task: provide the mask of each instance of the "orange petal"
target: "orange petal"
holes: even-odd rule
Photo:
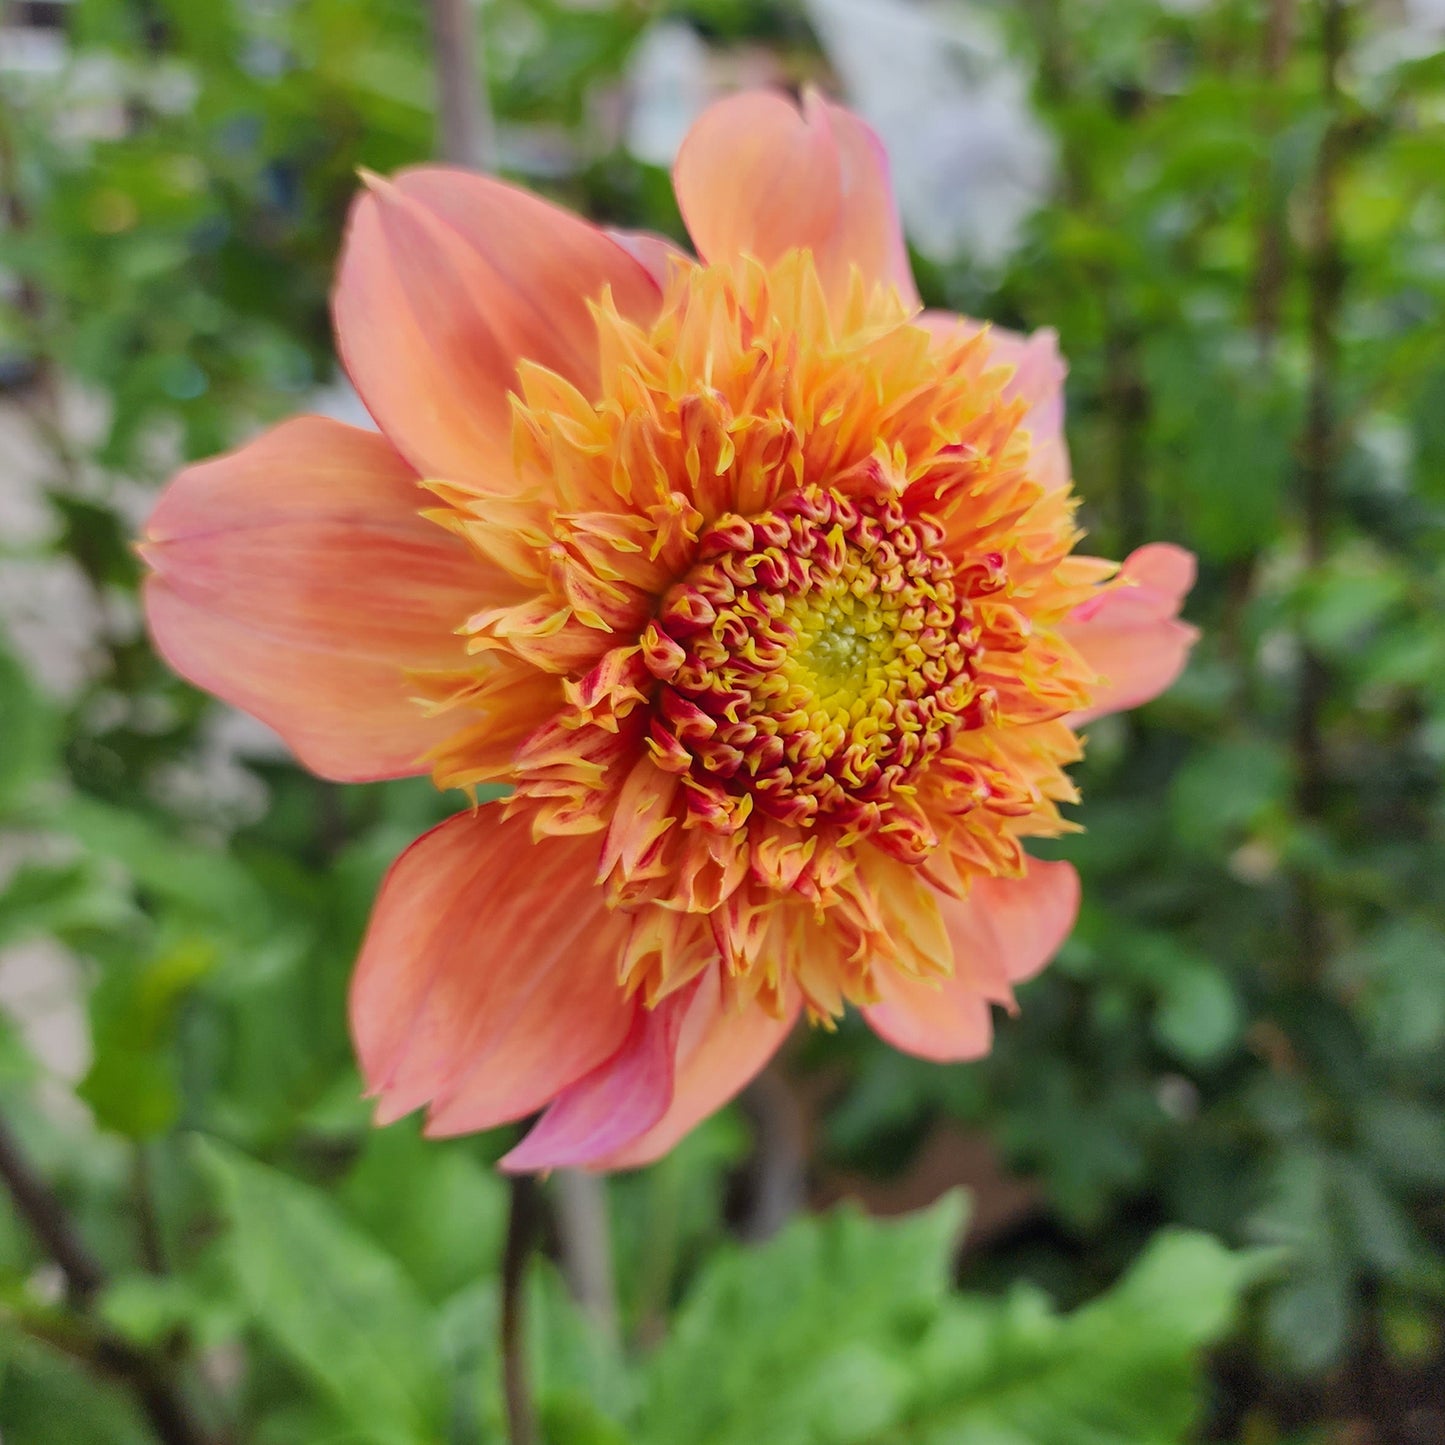
[[[1068,718],[1071,725],[1077,727],[1106,714],[1136,707],[1163,693],[1182,673],[1198,630],[1178,619],[1178,613],[1197,573],[1193,555],[1174,544],[1158,543],[1139,548],[1124,561],[1117,580],[1074,610],[1061,631],[1104,680],[1089,708]]]
[[[955,975],[936,986],[881,969],[876,972],[883,1001],[863,1009],[868,1023],[882,1038],[908,1053],[942,1062],[964,1061],[987,1055],[993,1038],[989,1001],[1008,1001],[1010,984],[1027,980],[1043,968],[1066,939],[1077,914],[1080,890],[1077,875],[1069,863],[1031,860],[1022,879],[977,878],[966,900],[938,897],[955,953]]]
[[[621,1169],[641,1167],[666,1154],[689,1131],[728,1102],[759,1073],[790,1032],[801,1008],[797,997],[781,1017],[773,1017],[753,999],[740,1011],[724,1004],[718,971],[711,968],[702,978],[689,1005],[680,1033],[672,1101],[665,1114],[649,1129],[612,1154],[592,1160],[592,1168]]]
[[[144,588],[147,618],[157,650],[188,680],[261,719],[281,734],[307,768],[337,780],[363,780],[426,771],[420,756],[458,726],[455,718],[428,718],[402,670],[465,666],[466,653],[452,631],[489,593],[489,572],[458,539],[417,513],[426,500],[414,475],[383,437],[325,419],[306,416],[284,424],[237,451],[185,469],[164,489],[145,530],[141,553],[155,572]]]
[[[508,185],[458,169],[424,167],[402,172],[391,182],[372,177],[352,208],[332,305],[339,349],[352,382],[382,429],[421,474],[487,490],[507,491],[511,474],[511,420],[508,393],[517,390],[516,363],[526,358],[557,372],[591,396],[597,387],[598,344],[590,306],[608,286],[622,315],[648,322],[660,304],[660,289],[642,264],[602,232],[575,216]]]
[[[1006,400],[1022,399],[1028,408],[1022,424],[1030,431],[1032,448],[1031,473],[1047,491],[1067,486],[1071,479],[1071,467],[1064,430],[1066,365],[1059,351],[1057,333],[1051,328],[1042,328],[1027,335],[950,313],[928,310],[916,322],[945,342],[957,343],[987,328],[995,363],[1015,368],[1002,394]]]
[[[672,177],[680,207],[698,253],[709,263],[724,263],[746,254],[771,265],[795,247],[811,250],[827,295],[838,304],[846,297],[853,267],[867,283],[891,284],[910,307],[919,305],[881,143],[875,133],[854,115],[808,91],[801,114],[782,94],[755,92],[730,97],[710,107],[693,126],[679,152]]]
[[[678,1040],[691,989],[670,995],[651,1010],[637,1007],[627,1038],[618,1052],[563,1092],[523,1140],[499,1162],[504,1171],[517,1173],[593,1165],[654,1126],[663,1116],[672,1100]]]
[[[500,804],[456,816],[419,839],[394,863],[379,894],[351,987],[350,1014],[355,1044],[369,1092],[379,1098],[377,1121],[384,1124],[430,1102],[429,1134],[448,1135],[482,1129],[532,1113],[616,1051],[627,1032],[632,1011],[615,979],[626,925],[604,908],[600,890],[591,885],[597,849],[585,839],[551,838],[533,844],[526,815],[504,818]]]

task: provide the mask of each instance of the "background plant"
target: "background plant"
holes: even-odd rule
[[[1070,434],[1087,523],[1103,554],[1171,535],[1202,556],[1191,614],[1205,635],[1186,680],[1140,718],[1097,725],[1082,773],[1086,915],[1059,963],[1032,986],[985,1064],[941,1070],[876,1047],[861,1028],[801,1039],[748,1097],[652,1171],[611,1182],[604,1203],[557,1180],[527,1209],[541,1248],[521,1267],[516,1203],[489,1170],[502,1138],[423,1145],[411,1124],[370,1131],[344,1031],[343,988],[375,884],[391,855],[449,806],[424,783],[338,789],[308,777],[166,672],[140,637],[130,537],[166,471],[306,405],[351,406],[335,385],[325,297],[355,165],[384,170],[436,153],[438,68],[428,10],[410,0],[83,0],[8,7],[0,73],[0,492],[0,1118],[0,1438],[13,1442],[487,1442],[509,1428],[496,1357],[501,1313],[520,1307],[538,1438],[557,1442],[950,1442],[989,1445],[1435,1441],[1445,1435],[1445,796],[1445,355],[1440,314],[1445,283],[1445,61],[1423,6],[1339,0],[1052,0],[910,8],[956,49],[966,95],[1019,96],[991,143],[1034,188],[1007,234],[941,245],[947,215],[914,217],[925,298],[1015,327],[1057,326],[1070,363]],[[710,88],[765,79],[849,85],[886,120],[890,99],[854,63],[877,4],[491,2],[460,13],[479,48],[488,104],[441,137],[603,220],[681,234],[649,132]],[[818,1210],[844,1193],[904,1221]],[[974,1186],[976,1219],[960,1255],[958,1184]],[[979,173],[938,168],[939,203]],[[923,143],[929,94],[903,107]],[[1006,204],[983,190],[966,222]]]

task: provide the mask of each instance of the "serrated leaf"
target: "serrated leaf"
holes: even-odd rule
[[[773,1445],[854,1438],[850,1426],[866,1419],[869,1408],[850,1389],[862,1376],[880,1390],[898,1387],[888,1348],[923,1327],[937,1311],[947,1291],[951,1255],[963,1224],[963,1196],[951,1195],[929,1210],[900,1221],[870,1221],[848,1206],[820,1218],[799,1220],[763,1248],[721,1251],[709,1263],[675,1320],[673,1332],[646,1369],[642,1442],[670,1445],[677,1441],[742,1442],[768,1440]],[[844,1408],[839,1410],[838,1389],[845,1389]]]
[[[1071,1316],[1057,1316],[1036,1292],[1021,1288],[1001,1303],[965,1298],[950,1302],[918,1355],[922,1386],[898,1437],[933,1444],[996,1445],[1176,1445],[1197,1419],[1200,1407],[1200,1349],[1222,1337],[1230,1327],[1242,1289],[1267,1266],[1263,1256],[1234,1256],[1206,1235],[1173,1230],[1159,1236],[1118,1286]]]

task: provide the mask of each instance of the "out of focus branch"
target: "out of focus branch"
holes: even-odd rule
[[[438,100],[439,147],[444,161],[490,171],[496,168],[495,130],[484,75],[477,20],[470,0],[429,0]]]
[[[606,1183],[600,1176],[575,1169],[558,1170],[553,1179],[556,1227],[563,1269],[573,1295],[604,1336],[613,1343],[618,1338],[618,1315]]]
[[[798,1101],[775,1063],[768,1066],[743,1093],[739,1101],[754,1125],[756,1143],[753,1164],[752,1208],[744,1229],[749,1238],[760,1242],[776,1234],[803,1205],[806,1197],[806,1143],[803,1116]]]
[[[0,1176],[17,1213],[62,1272],[68,1297],[78,1314],[84,1315],[106,1282],[105,1271],[86,1246],[64,1206],[47,1181],[34,1171],[6,1122],[0,1118]],[[55,1338],[51,1341],[99,1371],[112,1375],[133,1389],[161,1445],[206,1445],[206,1434],[160,1360],[102,1329],[75,1340]]]

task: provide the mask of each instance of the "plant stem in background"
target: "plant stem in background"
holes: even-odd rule
[[[1271,359],[1280,324],[1281,305],[1288,273],[1288,240],[1285,205],[1274,184],[1273,166],[1267,154],[1272,150],[1280,123],[1281,100],[1279,93],[1294,41],[1296,25],[1296,0],[1271,0],[1265,20],[1261,61],[1263,88],[1259,118],[1262,144],[1267,153],[1259,167],[1260,211],[1258,222],[1255,279],[1252,298],[1253,324],[1261,361]]]
[[[1113,439],[1118,554],[1126,556],[1144,543],[1149,534],[1148,465],[1149,390],[1140,370],[1137,337],[1130,323],[1111,314],[1106,319],[1104,400],[1108,411]],[[1106,298],[1106,311],[1112,314],[1113,306]]]
[[[1336,224],[1336,192],[1345,139],[1340,102],[1338,73],[1347,49],[1347,0],[1320,0],[1321,38],[1321,100],[1328,117],[1312,178],[1308,230],[1307,336],[1309,368],[1304,425],[1299,447],[1299,477],[1304,563],[1310,570],[1321,566],[1327,555],[1332,486],[1340,446],[1337,418],[1338,318],[1343,292],[1344,270]],[[1322,714],[1331,689],[1328,668],[1306,638],[1302,643],[1293,739],[1298,809],[1307,826],[1322,817],[1328,774],[1322,735]],[[1307,879],[1300,886],[1298,930],[1302,964],[1308,977],[1318,967],[1325,943],[1317,901]]]
[[[618,1314],[606,1180],[597,1175],[578,1170],[559,1170],[553,1178],[557,1228],[563,1269],[573,1295],[609,1343],[618,1342]]]
[[[536,1182],[531,1176],[521,1175],[511,1178],[508,1223],[502,1262],[500,1336],[503,1389],[510,1445],[536,1445],[538,1436],[532,1402],[525,1336],[525,1288],[527,1268],[538,1233],[540,1196]]]
[[[139,1239],[140,1254],[146,1270],[161,1276],[167,1272],[166,1249],[159,1213],[153,1171],[152,1146],[143,1141],[135,1144],[132,1165],[132,1196]]]
[[[1322,0],[1322,100],[1329,117],[1319,148],[1310,203],[1308,282],[1308,333],[1309,377],[1304,428],[1300,449],[1300,478],[1305,560],[1310,567],[1318,566],[1326,557],[1332,482],[1338,453],[1336,398],[1338,362],[1337,320],[1343,292],[1343,265],[1336,228],[1336,190],[1344,140],[1339,101],[1338,71],[1346,49],[1346,0]],[[1323,662],[1306,646],[1297,723],[1297,749],[1300,766],[1300,805],[1306,816],[1315,816],[1321,807],[1324,770],[1320,733],[1320,714],[1329,684]]]
[[[484,76],[477,18],[470,0],[429,0],[438,102],[438,130],[442,159],[452,163],[489,171],[496,168],[495,129]]]
[[[78,1309],[86,1308],[105,1283],[104,1270],[80,1237],[60,1200],[48,1183],[31,1169],[7,1123],[0,1119],[0,1173],[16,1211],[61,1271],[69,1300]]]
[[[83,1317],[107,1282],[104,1268],[89,1251],[53,1188],[34,1171],[6,1122],[0,1118],[0,1176],[17,1212],[61,1271],[70,1303]],[[96,1369],[117,1378],[133,1390],[161,1445],[207,1445],[208,1436],[158,1359],[104,1330],[90,1335],[87,1349],[74,1353]]]

